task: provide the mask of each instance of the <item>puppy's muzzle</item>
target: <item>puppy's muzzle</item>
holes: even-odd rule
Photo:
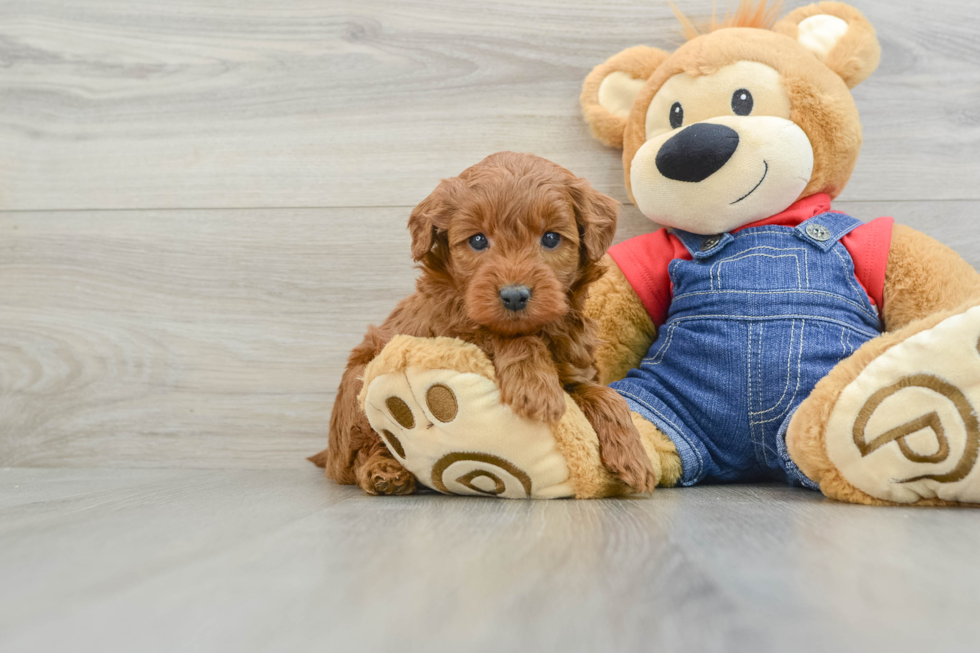
[[[722,168],[733,156],[739,144],[739,137],[736,131],[724,125],[711,123],[697,123],[684,129],[664,143],[656,157],[656,166],[660,173],[668,179],[686,182],[701,182]]]
[[[522,285],[513,285],[502,288],[499,292],[500,299],[507,310],[514,311],[520,311],[526,307],[531,297],[531,293],[530,289]]]

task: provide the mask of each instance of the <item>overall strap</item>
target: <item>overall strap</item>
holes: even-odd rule
[[[795,235],[824,252],[828,251],[843,237],[864,223],[846,214],[834,212],[826,212],[818,215],[803,222],[795,228]]]
[[[695,260],[699,260],[713,256],[734,240],[733,236],[729,233],[718,234],[714,235],[699,235],[677,229],[672,232],[681,242]]]
[[[825,212],[803,222],[794,228],[794,235],[825,252],[830,250],[840,239],[864,223],[846,214],[835,212]],[[674,228],[673,233],[696,261],[716,255],[735,239],[730,232],[713,235],[699,235]]]

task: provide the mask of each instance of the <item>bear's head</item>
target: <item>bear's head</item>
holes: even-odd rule
[[[594,69],[585,81],[581,98],[585,116],[595,137],[609,146],[622,147],[626,186],[631,198],[644,215],[658,223],[702,235],[721,233],[776,214],[803,198],[822,192],[835,198],[844,188],[855,166],[863,137],[858,112],[849,89],[866,79],[877,67],[881,52],[873,27],[858,10],[839,2],[824,2],[797,9],[776,23],[773,7],[744,0],[737,11],[702,35],[685,20],[689,40],[673,53],[643,46],[626,49]]]

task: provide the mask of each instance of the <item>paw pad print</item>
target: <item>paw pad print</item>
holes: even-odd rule
[[[507,498],[554,498],[574,495],[567,466],[557,448],[549,425],[523,420],[501,403],[495,382],[483,376],[446,369],[427,370],[407,368],[366,379],[365,411],[374,430],[379,433],[392,455],[423,484],[442,493]]]
[[[387,446],[391,452],[399,458],[403,460],[405,459],[405,451],[399,439],[392,432],[387,429],[382,429],[381,434]]]
[[[412,429],[415,425],[414,417],[411,410],[406,402],[397,396],[392,396],[385,399],[385,404],[389,412],[395,421],[401,426],[406,429]]]
[[[847,481],[873,497],[901,503],[911,503],[924,498],[938,498],[951,501],[980,502],[980,426],[976,412],[980,405],[980,306],[947,319],[932,328],[913,335],[889,349],[873,361],[843,390],[832,411],[826,427],[827,454]]]
[[[437,420],[444,423],[449,423],[455,418],[458,412],[458,403],[455,395],[451,389],[447,386],[442,384],[435,384],[426,391],[426,403],[430,411]]]

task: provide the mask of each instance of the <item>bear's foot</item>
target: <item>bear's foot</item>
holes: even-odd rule
[[[392,456],[424,485],[442,493],[507,498],[595,497],[629,493],[629,489],[617,481],[601,466],[597,436],[578,406],[566,395],[566,414],[558,424],[551,425],[522,418],[500,401],[493,365],[483,352],[471,344],[448,338],[415,338],[398,335],[366,369],[360,401],[374,430],[381,436]]]
[[[806,475],[818,482],[826,495],[844,501],[870,504],[947,505],[980,503],[980,467],[977,463],[980,432],[977,409],[980,405],[980,307],[971,307],[957,314],[933,316],[871,341],[822,380],[793,417],[786,440],[791,455]]]

